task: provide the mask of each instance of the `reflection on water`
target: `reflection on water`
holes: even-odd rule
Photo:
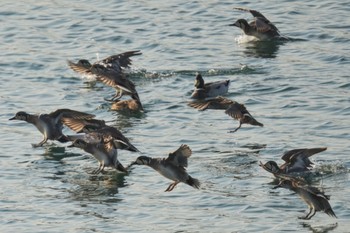
[[[244,46],[245,50],[243,50],[244,54],[245,54],[249,57],[266,58],[276,58],[278,51],[280,46],[284,44],[286,42],[276,41],[256,41],[248,43],[240,46]]]
[[[89,175],[89,177],[84,177],[78,176],[74,179],[70,179],[69,182],[75,185],[75,188],[69,190],[70,195],[74,200],[79,201],[87,200],[98,199],[104,202],[120,202],[121,200],[120,198],[116,198],[115,195],[119,193],[119,189],[127,186],[125,179],[125,174],[120,173],[113,171],[109,171],[102,175]]]
[[[331,232],[337,228],[338,227],[338,223],[329,224],[325,225],[312,226],[312,225],[308,223],[303,222],[299,224],[303,225],[302,226],[302,227],[307,229],[311,231],[309,232],[316,233],[324,233]]]

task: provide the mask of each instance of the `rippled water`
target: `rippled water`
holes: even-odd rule
[[[45,3],[29,1],[2,1],[0,13],[1,27],[1,58],[0,67],[2,81],[0,97],[2,134],[1,138],[0,211],[0,232],[270,232],[349,232],[349,188],[350,90],[349,63],[350,21],[348,16],[350,8],[348,1],[257,1],[154,1],[52,1]],[[8,121],[17,111],[23,110],[31,113],[50,112],[59,108],[69,108],[92,113],[118,127],[146,156],[163,157],[186,142],[193,150],[187,171],[203,183],[199,191],[181,183],[170,193],[163,192],[171,182],[147,167],[137,167],[126,177],[111,171],[103,175],[90,175],[98,164],[91,156],[77,149],[65,148],[64,144],[53,142],[43,148],[32,148],[30,144],[41,141],[41,135],[33,126],[25,123]],[[331,196],[331,205],[338,218],[331,218],[323,213],[317,213],[310,222],[297,219],[308,206],[289,190],[272,190],[272,176],[258,166],[259,161],[274,160],[282,164],[280,157],[287,149],[327,146],[328,150],[313,157],[317,168],[323,175],[316,184]],[[133,59],[131,79],[135,82],[146,112],[141,116],[128,116],[108,110],[109,105],[102,99],[115,91],[100,84],[90,85],[67,67],[66,60],[93,59],[140,48],[143,54]],[[206,80],[230,79],[232,83],[227,97],[246,104],[249,111],[266,127],[244,126],[234,134],[227,133],[239,124],[220,111],[199,112],[187,106],[197,70],[201,72]],[[238,6],[259,10],[275,24],[285,36],[292,37],[293,41],[282,43],[237,43],[242,33],[239,29],[226,26],[239,18],[252,18],[248,13],[232,10]],[[127,165],[139,155],[120,150],[120,160]]]

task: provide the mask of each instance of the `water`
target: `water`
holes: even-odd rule
[[[349,232],[349,185],[350,93],[349,62],[350,21],[348,15],[350,8],[348,1],[257,1],[192,1],[53,1],[42,3],[30,0],[22,2],[2,1],[0,13],[1,26],[1,58],[0,67],[2,81],[0,97],[2,134],[1,138],[0,211],[0,232],[258,232]],[[171,182],[147,167],[137,167],[127,177],[110,170],[104,175],[90,175],[91,171],[97,168],[97,162],[89,155],[76,148],[65,148],[64,144],[53,142],[42,148],[32,148],[30,144],[41,141],[41,135],[32,125],[7,120],[22,109],[31,113],[50,112],[59,108],[70,108],[95,114],[121,130],[146,156],[163,157],[186,142],[193,150],[188,169],[189,173],[202,182],[202,188],[197,190],[180,183],[171,194],[163,192]],[[272,176],[258,166],[259,161],[276,160],[280,165],[283,152],[295,148],[328,146],[328,150],[313,157],[316,167],[324,176],[315,184],[331,196],[331,204],[338,218],[334,219],[323,213],[317,213],[310,222],[297,219],[308,206],[289,190],[272,190]],[[139,48],[144,55],[134,58],[131,73],[146,111],[142,116],[132,117],[108,111],[108,104],[102,99],[113,94],[114,90],[99,84],[94,86],[86,83],[66,65],[66,60],[84,58],[92,60]],[[197,70],[202,72],[205,80],[231,79],[232,83],[227,97],[243,103],[264,127],[244,126],[234,134],[227,133],[239,124],[220,111],[199,112],[187,106]],[[241,30],[226,26],[239,18],[252,18],[248,13],[231,10],[237,6],[253,8],[260,11],[274,23],[284,35],[295,40],[281,43],[237,43]],[[121,150],[119,159],[126,165],[140,155]]]

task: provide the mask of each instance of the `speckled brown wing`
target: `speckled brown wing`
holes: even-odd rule
[[[217,98],[207,100],[195,101],[188,103],[189,106],[197,109],[201,111],[203,111],[207,109],[213,109],[222,110],[227,109],[230,105],[234,103],[235,102],[231,100],[223,97],[215,97]]]
[[[105,126],[105,122],[104,120],[90,119],[81,119],[67,118],[63,117],[61,122],[72,130],[78,133],[82,133],[86,127],[92,128],[92,127],[96,129],[101,128]]]
[[[91,119],[95,117],[95,115],[78,111],[73,110],[69,109],[59,109],[55,111],[54,111],[49,114],[50,117],[53,118],[57,119],[57,121],[59,121],[64,117],[68,118],[81,119]]]
[[[69,67],[74,71],[83,75],[88,76],[93,75],[91,71],[90,72],[91,65],[89,61],[87,60],[80,60],[76,63],[73,62],[69,60],[67,62]]]
[[[97,64],[93,65],[91,69],[92,73],[96,75],[97,76],[97,80],[100,81],[106,85],[116,88],[118,88],[129,93],[137,93],[136,90],[135,84],[130,80],[126,78],[125,74],[116,72],[112,70],[108,69],[104,69],[106,68],[101,65]]]

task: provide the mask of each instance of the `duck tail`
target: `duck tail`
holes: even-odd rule
[[[200,185],[200,183],[198,179],[192,178],[190,175],[186,182],[187,184],[195,188],[199,189]]]
[[[262,127],[265,126],[263,124],[255,120],[250,124]]]
[[[325,212],[326,214],[335,218],[337,218],[337,217],[332,209],[333,208],[329,208],[325,210]]]

